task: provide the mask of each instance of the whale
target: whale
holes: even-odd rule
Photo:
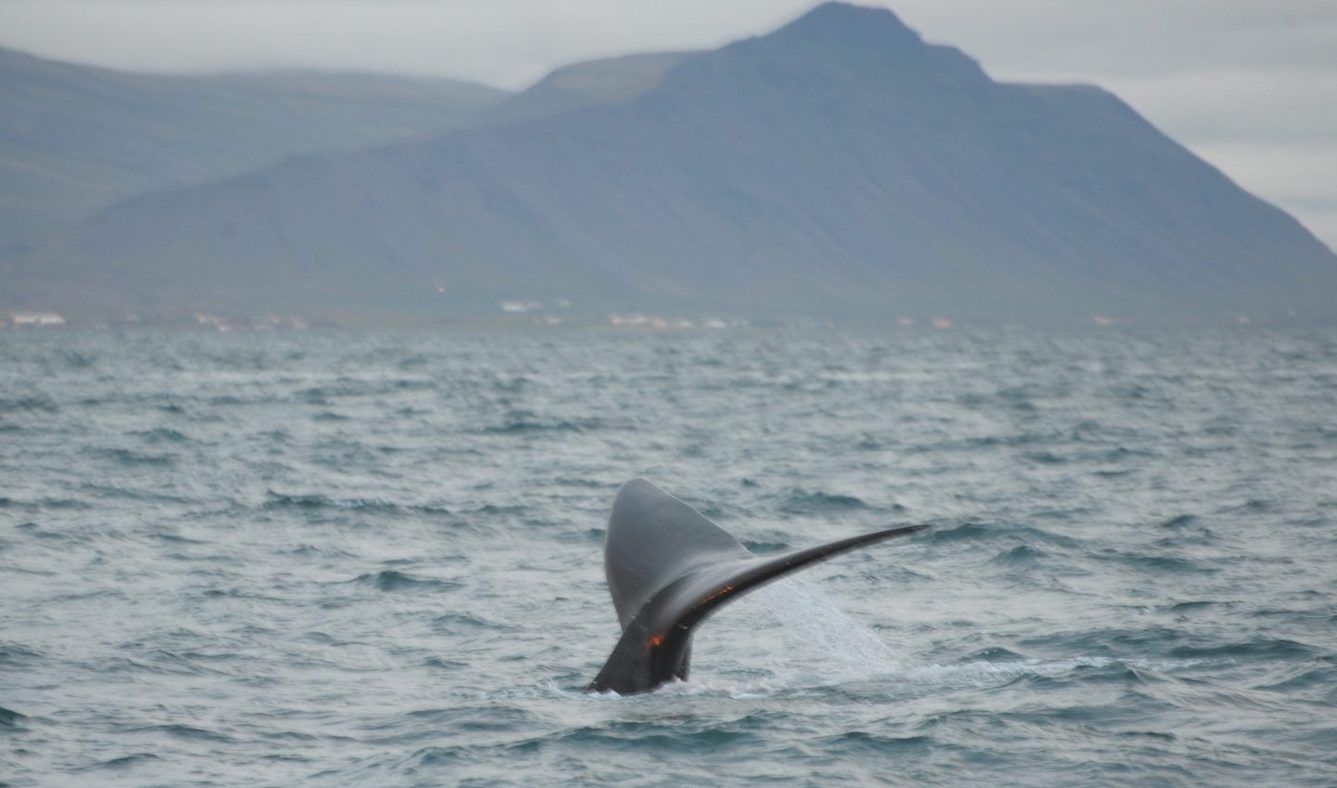
[[[589,685],[588,691],[629,695],[649,692],[668,682],[688,679],[694,629],[723,605],[773,580],[841,553],[922,531],[930,526],[919,524],[894,527],[773,555],[760,556],[688,504],[641,478],[623,484],[614,501],[605,537],[605,575],[622,633],[603,667]]]

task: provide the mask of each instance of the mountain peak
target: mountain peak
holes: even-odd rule
[[[909,89],[954,86],[976,86],[990,82],[978,63],[953,47],[926,43],[916,31],[907,26],[890,10],[838,2],[828,2],[817,6],[773,33],[727,46],[716,52],[728,58],[738,55],[757,58],[770,69],[785,69],[818,74],[826,82],[839,73],[862,80],[877,79],[885,85],[893,83]]]
[[[863,6],[840,2],[828,2],[817,6],[792,22],[773,33],[772,37],[823,44],[838,44],[846,46],[896,47],[920,48],[925,45],[918,33],[907,26],[889,9]]]

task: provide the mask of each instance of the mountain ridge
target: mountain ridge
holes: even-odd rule
[[[1102,89],[996,83],[958,49],[925,43],[890,12],[828,3],[771,34],[681,58],[648,89],[621,101],[349,155],[309,158],[234,180],[122,203],[28,260],[28,292],[50,302],[106,301],[138,308],[191,303],[220,308],[359,308],[430,313],[486,310],[503,298],[562,299],[592,310],[627,307],[840,315],[930,312],[985,319],[1086,318],[1095,313],[1154,315],[1299,314],[1331,317],[1337,258],[1288,215],[1248,194]],[[59,264],[67,275],[54,285],[41,269]]]
[[[0,258],[14,254],[119,199],[147,191],[204,182],[277,163],[289,155],[354,149],[441,131],[470,118],[507,94],[489,87],[455,80],[430,80],[351,72],[237,72],[195,75],[144,74],[54,61],[15,50],[0,49],[0,103],[6,110],[0,118]]]

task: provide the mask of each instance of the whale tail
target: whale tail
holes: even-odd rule
[[[608,583],[623,632],[611,655],[588,689],[629,694],[649,691],[674,678],[687,679],[693,628],[722,605],[785,574],[849,550],[923,530],[927,525],[914,525],[888,529],[763,558],[748,551],[739,541],[697,511],[644,479],[626,483],[615,498],[605,543],[605,567]]]

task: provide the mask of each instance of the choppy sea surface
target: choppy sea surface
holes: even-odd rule
[[[549,330],[327,331],[281,334],[0,332],[0,782],[9,785],[396,785],[557,783],[710,784],[739,782],[1070,785],[1337,785],[1337,332],[1076,332],[778,329],[651,332],[572,327]],[[602,572],[602,531],[618,485],[642,475],[696,506],[761,554],[900,524],[931,522],[933,531],[843,556],[728,605],[697,632],[692,679],[637,698],[584,693],[619,634]]]

